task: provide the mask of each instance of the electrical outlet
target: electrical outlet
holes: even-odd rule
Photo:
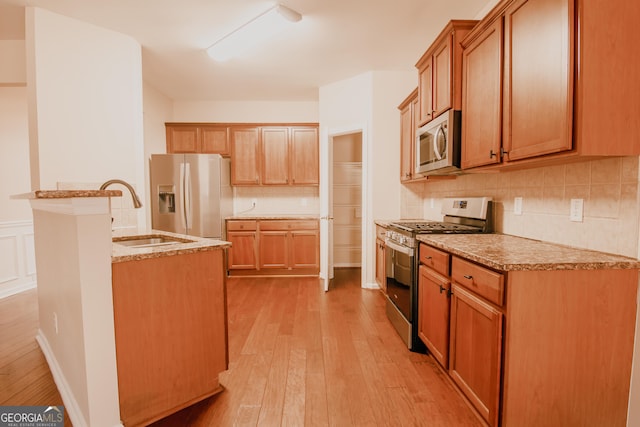
[[[53,314],[54,329],[56,334],[58,334],[59,331],[58,326],[58,319],[57,314],[55,311]]]
[[[583,222],[583,212],[584,204],[583,199],[571,199],[570,210],[570,221],[577,222]]]
[[[515,197],[514,200],[514,209],[513,211],[514,215],[522,215],[522,205],[523,201],[522,197]]]
[[[434,209],[435,207],[435,200],[434,198],[430,198],[429,204],[431,209]]]

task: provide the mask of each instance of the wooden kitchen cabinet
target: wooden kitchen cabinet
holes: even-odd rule
[[[256,126],[249,126],[247,127],[235,127],[231,129],[230,147],[231,149],[231,185],[258,185],[260,182],[261,167],[260,154],[260,128]]]
[[[166,143],[167,153],[198,153],[200,150],[200,143],[197,125],[188,125],[170,124],[165,124],[166,136]]]
[[[200,125],[201,153],[207,153],[220,154],[226,157],[230,156],[230,127],[225,125]]]
[[[289,132],[288,128],[264,127],[261,130],[261,138],[262,154],[261,159],[262,163],[261,176],[261,184],[266,185],[285,185],[290,183],[290,170],[289,165],[290,161],[289,146]]]
[[[387,291],[386,264],[386,248],[385,244],[386,234],[386,228],[380,225],[376,224],[375,228],[376,230],[376,250],[375,279],[382,292],[386,295]]]
[[[261,141],[262,147],[262,162],[261,185],[319,185],[319,152],[317,127],[262,127]]]
[[[231,126],[231,145],[232,185],[242,186],[275,185],[281,186],[286,185],[319,185],[319,150],[318,129],[317,125],[262,125],[253,127]]]
[[[501,159],[502,137],[502,92],[503,20],[502,16],[498,16],[486,29],[473,38],[467,37],[462,44],[463,48],[462,111],[462,138],[461,165],[463,169],[499,163]]]
[[[290,127],[290,141],[291,159],[289,165],[291,180],[291,184],[298,185],[319,185],[319,147],[318,126]]]
[[[504,0],[499,2],[462,42],[464,50],[462,152],[462,169],[516,169],[556,164],[599,156],[637,156],[640,152],[640,127],[628,125],[640,114],[640,84],[634,76],[640,73],[640,61],[630,60],[628,52],[636,50],[635,41],[622,29],[635,27],[640,16],[638,8],[628,2],[617,2],[614,8],[606,2],[580,2],[573,0]],[[495,114],[500,105],[500,117]],[[502,27],[502,36],[497,35]]]
[[[450,311],[450,290],[451,286],[449,278],[438,273],[424,265],[420,265],[419,269],[418,284],[419,305],[418,316],[418,335],[435,359],[442,365],[444,369],[448,369],[449,355],[449,333]]]
[[[123,262],[112,263],[114,325],[121,421],[127,426],[147,425],[223,390],[217,376],[228,368],[226,301],[224,266],[224,250],[215,250]]]
[[[516,0],[505,11],[504,53],[503,146],[509,161],[513,161],[572,149],[573,85],[574,62],[573,58],[574,22],[573,0]]]
[[[284,274],[317,275],[319,270],[319,225],[317,219],[259,219],[255,220],[227,220],[227,240],[232,241],[232,247],[229,251],[229,275],[263,275]]]
[[[225,125],[217,125],[190,123],[165,123],[166,133],[167,153],[196,153],[219,154],[223,156],[229,156],[229,127]]]
[[[400,178],[401,182],[405,183],[420,180],[425,180],[424,176],[415,173],[416,165],[415,153],[416,135],[417,124],[419,120],[418,90],[417,88],[397,107],[400,111],[401,132],[400,139],[400,151],[401,163],[400,170],[401,174]]]
[[[233,244],[228,250],[228,270],[258,269],[258,241],[257,222],[254,220],[240,220],[236,221],[226,221],[227,233],[226,240]]]
[[[499,417],[500,380],[502,355],[502,312],[455,283],[452,284],[450,338],[450,357],[449,372],[451,377],[483,418],[492,426],[497,426]]]
[[[554,269],[510,269],[499,271],[452,254],[450,276],[435,271],[445,271],[446,259],[440,256],[442,250],[421,243],[419,285],[419,334],[436,360],[440,361],[437,348],[428,334],[427,316],[438,312],[438,306],[433,302],[447,279],[451,281],[449,356],[447,373],[464,396],[490,426],[578,425],[583,426],[626,425],[637,306],[638,270],[610,268],[578,270]]]
[[[421,126],[451,108],[461,110],[461,94],[462,50],[460,42],[478,21],[472,20],[451,20],[416,64],[418,71],[418,92],[419,118],[417,127]]]

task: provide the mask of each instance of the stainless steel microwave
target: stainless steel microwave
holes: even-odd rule
[[[452,109],[443,113],[420,128],[416,132],[415,156],[416,164],[416,168],[415,172],[423,175],[450,174],[460,171],[461,147],[461,111]]]

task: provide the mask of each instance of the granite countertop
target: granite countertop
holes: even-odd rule
[[[290,215],[286,214],[260,214],[246,215],[242,214],[224,218],[227,220],[300,220],[319,219],[319,216],[314,214],[294,214]]]
[[[619,255],[572,247],[503,234],[419,234],[417,239],[432,246],[497,270],[506,271],[563,270],[618,269],[635,269],[640,268],[640,261],[636,259]]]
[[[37,190],[33,192],[11,196],[12,199],[53,199],[76,198],[103,197],[122,197],[122,191],[118,190]]]
[[[141,260],[145,259],[186,254],[192,253],[226,248],[231,247],[231,243],[226,241],[218,240],[156,230],[152,230],[145,233],[140,233],[133,235],[122,234],[117,232],[113,233],[112,256],[112,263]],[[171,237],[171,239],[180,241],[180,243],[158,246],[137,248],[120,245],[114,242],[119,241],[137,239],[150,238],[159,236]]]

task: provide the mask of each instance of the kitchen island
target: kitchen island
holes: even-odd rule
[[[419,306],[419,336],[462,393],[489,425],[538,426],[542,425],[625,426],[627,419],[638,293],[638,272],[640,261],[632,258],[500,234],[475,234],[471,235],[420,235]]]
[[[19,195],[12,198],[29,200],[33,209],[35,250],[38,279],[39,330],[36,338],[44,354],[73,425],[88,426],[144,425],[220,391],[217,374],[227,368],[225,277],[224,250],[230,243],[154,231],[127,237],[113,235],[110,198],[122,196],[119,190],[83,190],[61,191],[48,190]],[[125,247],[112,241],[133,241],[138,247]]]
[[[227,242],[153,230],[148,234],[113,237],[112,274],[115,339],[121,419],[125,426],[146,425],[221,391],[217,375],[228,368],[226,298],[224,249],[231,245]],[[132,242],[143,242],[140,247],[124,245]]]

